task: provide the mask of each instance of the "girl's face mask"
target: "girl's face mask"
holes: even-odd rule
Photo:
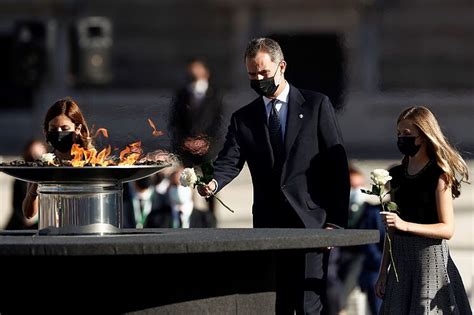
[[[71,150],[72,146],[75,142],[77,137],[74,131],[48,131],[47,134],[47,140],[54,148],[60,152],[65,153],[69,152]]]
[[[422,145],[416,145],[415,143],[417,136],[399,136],[398,139],[397,144],[398,148],[403,155],[407,155],[413,157],[419,150],[421,146]]]

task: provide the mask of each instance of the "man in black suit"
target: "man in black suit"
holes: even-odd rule
[[[349,194],[350,190],[347,159],[340,132],[332,105],[328,97],[320,93],[299,89],[289,84],[284,77],[286,66],[281,48],[276,41],[266,38],[259,38],[249,42],[245,54],[245,63],[252,88],[261,96],[237,111],[232,116],[225,143],[214,164],[215,168],[214,178],[208,185],[199,187],[200,195],[210,196],[221,189],[239,174],[246,161],[249,167],[254,188],[253,221],[254,228],[324,228],[343,227],[347,225]],[[297,253],[279,257],[277,262],[276,279],[277,291],[276,310],[278,314],[297,313],[319,314],[324,311],[328,250],[303,254]]]

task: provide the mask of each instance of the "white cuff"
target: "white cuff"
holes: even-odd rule
[[[215,184],[215,188],[212,193],[213,194],[215,194],[218,189],[219,185],[217,181],[218,180],[213,179],[212,180]]]

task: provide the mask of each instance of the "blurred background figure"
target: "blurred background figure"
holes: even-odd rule
[[[124,185],[123,219],[123,228],[158,228],[171,227],[171,225],[169,213],[171,212],[169,199],[168,201],[166,193],[159,193],[156,188],[157,180],[156,176],[150,176]]]
[[[193,212],[194,205],[192,196],[193,192],[191,187],[185,187],[180,184],[180,176],[182,169],[178,167],[171,175],[169,179],[170,183],[168,190],[168,194],[171,206],[172,212],[172,227],[189,228],[190,224],[191,216]]]
[[[179,167],[170,175],[170,185],[168,190],[168,194],[172,211],[173,223],[173,227],[194,228],[211,228],[216,227],[216,219],[213,212],[207,209],[197,208],[193,198],[194,190],[191,188],[182,186],[179,179],[183,169]]]
[[[374,315],[378,313],[382,301],[375,295],[375,284],[377,280],[383,252],[383,245],[385,234],[385,228],[380,213],[380,205],[371,203],[362,199],[360,188],[363,188],[366,184],[365,178],[360,169],[355,168],[351,168],[351,186],[356,187],[357,193],[351,189],[351,212],[353,211],[352,207],[356,208],[359,203],[360,207],[358,211],[362,211],[361,218],[356,224],[362,229],[372,229],[379,230],[380,236],[380,242],[361,246],[364,259],[363,258],[362,268],[358,280],[359,287],[366,295],[370,313]],[[354,287],[345,286],[345,290],[350,294],[349,290],[353,291]],[[354,184],[352,181],[353,175],[355,179]]]
[[[209,68],[203,60],[193,59],[187,65],[187,83],[175,93],[171,106],[168,129],[170,133],[172,152],[177,154],[185,167],[189,167],[200,164],[214,159],[217,155],[223,144],[223,138],[225,134],[222,129],[223,115],[224,110],[223,105],[222,96],[210,79],[211,75]],[[202,203],[199,197],[193,191],[193,198],[201,210],[214,212],[215,206],[214,197],[209,197],[207,203]]]
[[[220,129],[222,124],[223,116],[223,108],[222,97],[210,80],[210,71],[206,64],[202,60],[194,59],[187,66],[187,70],[188,82],[175,93],[170,110],[169,125],[168,129],[171,134],[171,144],[173,152],[179,155],[185,167],[201,164],[214,158],[217,154],[221,147],[223,134]]]
[[[13,230],[30,229],[37,229],[37,222],[38,220],[37,215],[29,219],[25,218],[22,211],[22,203],[27,191],[27,182],[15,179],[13,183],[13,213],[5,229]],[[39,159],[43,154],[47,153],[47,148],[46,143],[38,139],[34,139],[28,142],[23,151],[22,156],[26,162],[32,162]]]
[[[196,204],[193,200],[193,189],[181,185],[179,180],[183,167],[176,167],[169,173],[165,172],[129,183],[124,186],[123,223],[123,228],[203,228],[216,227],[216,219],[213,213],[206,209],[198,208]]]
[[[380,206],[369,202],[366,198],[367,195],[363,194],[360,189],[365,187],[366,181],[364,173],[352,163],[349,168],[350,180],[351,186],[350,195],[348,229],[379,229],[381,236],[380,242],[378,243],[361,246],[334,248],[331,253],[329,272],[328,275],[330,287],[327,293],[331,303],[331,314],[338,314],[346,309],[349,297],[355,288],[359,287],[366,295],[370,313],[376,315],[382,301],[375,296],[374,286],[377,279],[383,250],[383,243],[385,232],[384,226],[380,214]]]

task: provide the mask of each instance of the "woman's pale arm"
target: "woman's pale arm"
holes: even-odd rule
[[[22,204],[22,208],[24,216],[28,219],[29,219],[36,215],[38,211],[38,203],[37,184],[33,183],[28,183],[27,188],[27,192]]]

